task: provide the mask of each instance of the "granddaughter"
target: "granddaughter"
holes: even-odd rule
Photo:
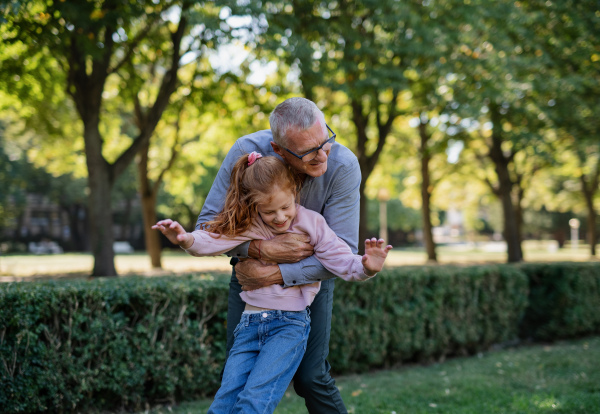
[[[347,244],[336,236],[321,215],[296,204],[300,183],[296,175],[279,158],[253,153],[240,157],[233,168],[223,210],[213,220],[203,224],[203,229],[187,233],[179,223],[168,219],[159,221],[152,228],[161,231],[171,242],[180,246],[188,253],[195,256],[209,256],[222,254],[249,240],[259,240],[258,247],[260,261],[260,240],[268,240],[280,233],[288,232],[309,235],[316,257],[329,271],[347,281],[362,281],[372,277],[381,270],[391,246],[385,246],[384,240],[374,238],[365,240],[365,256],[354,255]],[[286,288],[277,284],[240,294],[247,306],[234,333],[234,343],[226,363],[221,386],[208,413],[272,413],[281,399],[302,359],[310,330],[309,306],[320,289],[320,282]]]

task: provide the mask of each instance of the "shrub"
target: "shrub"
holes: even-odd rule
[[[364,371],[370,368],[394,365],[404,361],[427,361],[448,355],[472,353],[496,343],[514,339],[518,336],[518,324],[527,304],[528,283],[525,275],[513,267],[505,266],[481,266],[469,267],[438,266],[434,267],[403,267],[390,270],[363,284],[336,282],[330,349],[330,361],[337,372]]]
[[[188,399],[212,392],[218,387],[220,369],[225,352],[226,287],[221,283],[212,283],[195,277],[153,279],[135,278],[94,280],[89,282],[13,283],[0,287],[0,412],[70,411],[75,408],[141,408],[145,403]]]
[[[206,277],[189,275],[184,277],[142,278],[110,278],[76,282],[14,283],[0,285],[0,412],[78,412],[94,410],[141,409],[148,404],[189,400],[216,392],[225,355],[227,294],[228,289],[225,276],[213,281]],[[405,267],[387,270],[366,283],[336,282],[329,359],[337,372],[359,372],[409,361],[429,361],[450,355],[474,353],[518,336],[545,340],[600,333],[600,264],[553,263],[518,265]]]
[[[523,338],[531,338],[535,340],[553,340],[600,333],[600,269],[600,265],[596,263],[549,263],[547,264],[526,264],[518,266],[529,277],[530,291],[529,302],[524,319],[520,327],[520,333]]]

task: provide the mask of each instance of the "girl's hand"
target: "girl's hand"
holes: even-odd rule
[[[365,255],[361,258],[365,273],[369,276],[374,276],[378,272],[382,270],[384,262],[388,253],[392,249],[392,245],[388,245],[384,247],[385,241],[382,239],[373,238],[365,240]]]
[[[161,231],[163,235],[167,237],[169,241],[186,249],[192,246],[194,239],[191,233],[187,233],[179,223],[170,219],[165,219],[158,222],[150,228]]]

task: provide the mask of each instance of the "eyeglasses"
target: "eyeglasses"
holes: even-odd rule
[[[326,123],[327,128],[331,134],[325,142],[321,145],[301,155],[299,155],[290,150],[285,147],[285,150],[299,159],[305,163],[312,161],[318,156],[318,151],[322,149],[323,151],[328,152],[330,151],[332,146],[335,141],[336,135]]]

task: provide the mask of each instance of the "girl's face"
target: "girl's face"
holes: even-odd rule
[[[263,222],[273,229],[274,232],[278,233],[282,233],[288,230],[292,222],[296,215],[296,211],[295,196],[291,190],[283,190],[279,187],[274,187],[273,190],[266,199],[266,202],[257,205],[258,212]]]

